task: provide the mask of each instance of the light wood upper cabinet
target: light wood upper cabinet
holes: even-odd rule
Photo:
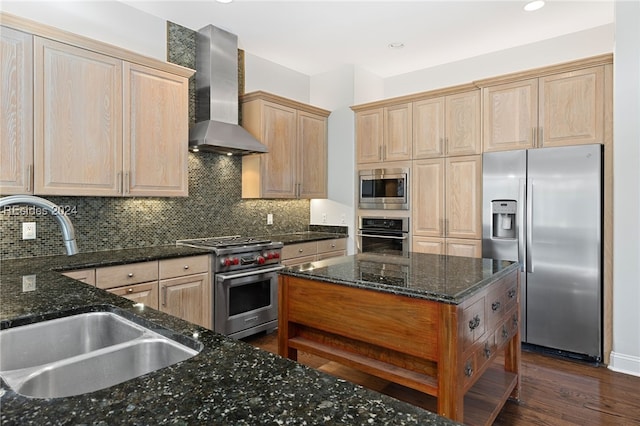
[[[384,108],[384,140],[382,152],[382,157],[383,161],[391,161],[410,160],[412,157],[413,119],[411,103],[391,106]]]
[[[327,198],[327,118],[330,112],[263,92],[254,92],[243,97],[242,110],[242,125],[255,137],[268,147],[269,153],[243,156],[242,198]]]
[[[43,38],[35,37],[34,137],[35,183],[35,193],[47,195],[119,195],[122,166],[122,60]]]
[[[188,79],[165,72],[140,65],[125,63],[124,68],[125,78],[124,91],[125,95],[124,114],[124,157],[125,189],[126,195],[137,196],[188,196],[188,157]]]
[[[120,48],[11,15],[3,15],[2,39],[2,96],[1,117],[2,143],[0,149],[0,194],[31,193],[38,195],[110,196],[187,196],[188,112],[188,79],[193,70],[148,58]]]
[[[300,178],[299,198],[327,198],[328,173],[327,126],[327,118],[302,111],[298,111],[297,115],[298,121],[298,140],[303,142],[299,144],[298,174]]]
[[[358,111],[355,115],[356,158],[357,163],[373,163],[382,161],[382,152],[384,133],[383,118],[384,112],[384,108],[377,108],[372,110]]]
[[[482,155],[477,155],[458,157],[447,157],[446,162],[446,216],[445,233],[447,237],[457,238],[480,239],[482,235],[481,205],[482,201]]]
[[[445,130],[445,97],[438,97],[419,101],[413,103],[413,158],[416,159],[438,157],[444,156],[445,150],[444,146]]]
[[[0,194],[6,195],[32,193],[33,143],[33,113],[32,109],[33,79],[32,35],[4,27],[0,27],[0,52],[1,56],[0,75],[1,86],[0,121]]]
[[[483,88],[483,103],[484,137],[483,144],[485,152],[534,148],[538,122],[538,79],[531,79],[523,81]]]
[[[406,103],[380,108],[359,111],[355,113],[357,163],[374,163],[392,161],[410,160],[412,156],[413,123],[412,103]]]
[[[604,143],[605,102],[604,87],[604,66],[596,66],[572,71],[553,74],[543,77],[490,86],[483,88],[484,142],[484,151],[495,151],[599,143]]]
[[[604,65],[581,70],[553,75],[541,78],[539,91],[540,101],[539,109],[540,121],[540,146],[546,147],[582,144],[604,143]]]
[[[482,151],[481,128],[481,113],[480,90],[472,91],[446,96],[445,140],[446,156],[480,154]]]
[[[480,95],[478,90],[472,90],[450,95],[417,101],[413,105],[414,116],[413,123],[414,139],[413,158],[416,159],[449,156],[480,154],[481,150]]]

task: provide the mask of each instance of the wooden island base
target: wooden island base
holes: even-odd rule
[[[491,425],[508,398],[519,400],[520,385],[519,286],[519,271],[515,270],[482,288],[459,304],[452,304],[369,289],[318,281],[287,275],[279,275],[279,319],[278,350],[281,355],[296,360],[298,351],[310,353],[435,397],[439,415],[470,425]]]

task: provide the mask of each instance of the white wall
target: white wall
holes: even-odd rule
[[[611,369],[640,376],[640,168],[640,72],[640,2],[617,1],[615,8],[616,29],[615,38],[614,73],[614,253],[613,347],[610,365]]]
[[[167,61],[166,48],[166,21],[119,2],[89,1],[27,1],[1,0],[0,5],[0,10],[80,35],[107,43],[147,56],[164,61]]]
[[[310,91],[310,77],[306,75],[280,65],[249,53],[245,51],[245,92],[248,93],[259,90],[271,93],[304,103],[309,103]]]
[[[606,53],[611,53],[613,48],[614,24],[610,24],[548,40],[499,51],[484,55],[388,78],[384,79],[384,98],[388,98],[472,82],[472,81],[574,60]]]
[[[328,121],[328,162],[330,166],[328,176],[328,199],[311,200],[311,214],[310,223],[315,224],[320,224],[348,226],[349,237],[347,250],[350,254],[355,252],[355,231],[354,202],[355,186],[354,165],[355,161],[354,152],[354,117],[350,107],[353,103],[354,89],[354,66],[344,66],[336,70],[322,74],[314,75],[311,79],[311,87],[310,104],[332,111]]]

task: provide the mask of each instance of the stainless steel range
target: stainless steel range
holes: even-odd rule
[[[212,319],[214,331],[236,338],[242,338],[263,331],[277,328],[278,306],[277,271],[283,268],[280,262],[282,243],[268,240],[237,236],[209,238],[178,240],[176,245],[181,245],[211,250],[213,255],[212,268]]]

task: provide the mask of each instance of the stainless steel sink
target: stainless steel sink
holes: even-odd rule
[[[92,312],[8,329],[0,330],[0,375],[13,390],[22,395],[37,398],[47,398],[73,396],[106,388],[188,359],[200,352],[111,312]],[[194,341],[194,347],[202,348],[200,344]]]

